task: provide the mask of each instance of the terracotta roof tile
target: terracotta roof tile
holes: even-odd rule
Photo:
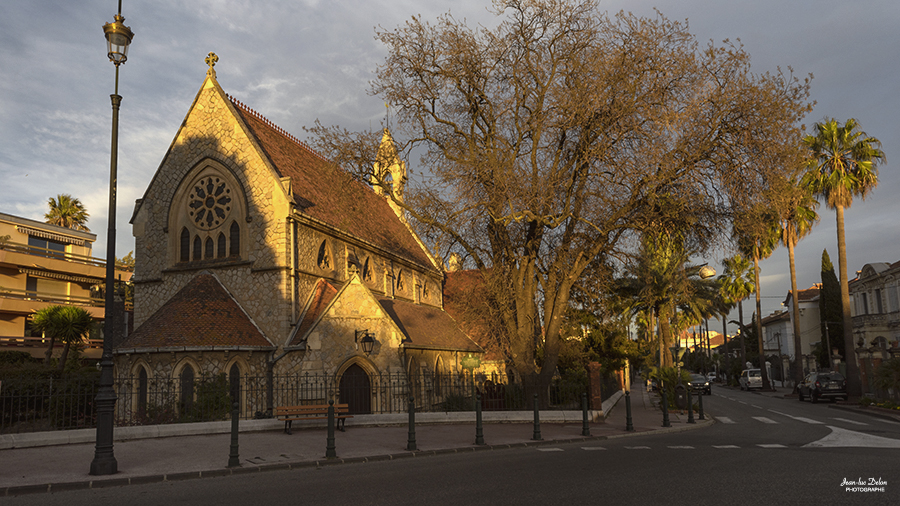
[[[205,273],[196,276],[120,344],[117,349],[175,347],[187,347],[240,346],[274,348],[235,300],[214,276]]]
[[[300,323],[299,327],[290,345],[292,346],[298,344],[331,302],[338,292],[337,288],[323,279],[319,279],[312,292],[309,307]]]
[[[409,302],[394,299],[379,297],[378,301],[389,316],[393,319],[405,336],[404,345],[410,348],[453,350],[473,352],[484,352],[477,344],[466,336],[453,319],[441,309],[429,306],[419,305]]]
[[[404,223],[397,216],[384,198],[377,195],[368,186],[354,178],[344,170],[327,160],[299,141],[243,105],[231,99],[281,177],[291,177],[293,195],[304,213],[335,228],[349,233],[423,266],[434,267],[430,259]]]

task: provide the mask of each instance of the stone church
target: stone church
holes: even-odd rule
[[[461,373],[464,360],[484,353],[442,308],[443,269],[405,221],[403,213],[376,184],[374,190],[225,92],[216,80],[214,55],[210,53],[208,74],[142,198],[137,200],[131,222],[135,239],[134,330],[115,350],[117,375],[133,377],[135,396],[145,396],[148,380],[172,378],[187,382],[224,373],[230,378],[311,375],[329,380],[336,390],[350,379],[371,386],[376,377]],[[406,177],[406,166],[396,156],[391,167],[374,167],[373,171],[390,171],[394,195],[401,200]],[[380,410],[373,392],[356,403],[355,412]],[[396,153],[392,138],[386,129],[381,148]]]

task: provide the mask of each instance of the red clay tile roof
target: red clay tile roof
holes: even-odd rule
[[[324,311],[338,293],[338,289],[323,279],[320,279],[315,286],[311,295],[312,299],[310,303],[309,308],[305,314],[291,343],[290,346],[298,345],[305,335]]]
[[[416,304],[395,299],[379,297],[378,301],[404,334],[404,346],[409,348],[424,349],[454,350],[483,353],[483,349],[465,335],[454,320],[445,312],[438,308]]]
[[[116,350],[173,347],[256,347],[270,349],[274,348],[239,305],[215,277],[206,273],[196,276],[119,345]]]
[[[812,287],[808,289],[802,290],[798,290],[798,302],[803,302],[815,300],[819,296],[820,288],[818,283]],[[787,305],[790,299],[792,291],[789,291],[784,301],[783,300],[783,305]]]
[[[320,156],[307,146],[232,98],[232,101],[273,165],[282,177],[290,177],[294,196],[302,212],[335,228],[351,234],[425,267],[434,267],[429,258],[407,227],[397,216],[384,198],[377,195],[365,184],[355,179],[344,170]]]
[[[467,335],[486,350],[485,360],[503,360],[502,356],[496,348],[496,344],[492,345],[490,324],[483,319],[478,309],[473,310],[469,305],[481,302],[479,294],[483,292],[483,274],[478,270],[462,270],[446,273],[443,291],[443,307],[446,312],[459,323]]]

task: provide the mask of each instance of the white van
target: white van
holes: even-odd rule
[[[761,371],[758,369],[747,369],[743,370],[739,379],[739,382],[741,390],[750,390],[751,388],[762,389],[762,382]]]

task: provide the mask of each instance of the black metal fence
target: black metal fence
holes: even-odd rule
[[[265,376],[227,376],[223,374],[207,377],[152,378],[143,373],[139,376],[117,378],[115,384],[118,399],[116,405],[116,425],[121,426],[147,425],[225,420],[230,417],[232,403],[237,399],[241,419],[268,418],[275,406],[323,404],[331,400],[349,404],[351,414],[403,413],[407,411],[409,396],[414,397],[417,412],[471,411],[475,409],[475,394],[481,394],[482,410],[525,410],[529,407],[522,384],[499,383],[459,374],[421,374],[411,378],[404,374],[344,374],[338,381],[332,375],[310,374],[275,376],[269,382]],[[96,381],[73,379],[29,378],[18,380],[5,378],[0,386],[0,434],[95,427],[95,401],[98,385]],[[586,386],[580,382],[556,377],[548,388],[549,408],[559,410],[578,410]]]

